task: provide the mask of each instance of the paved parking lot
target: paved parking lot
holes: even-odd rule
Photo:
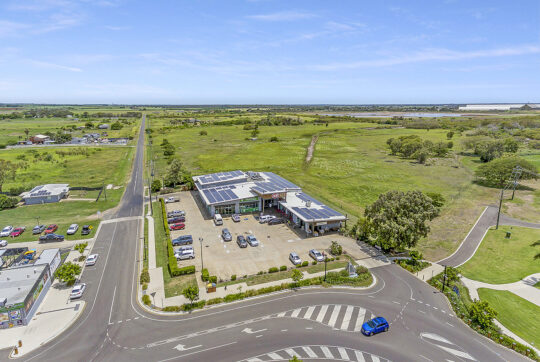
[[[294,251],[304,260],[312,261],[308,254],[309,250],[313,248],[323,251],[329,248],[332,240],[338,241],[346,252],[356,259],[368,257],[356,244],[355,240],[336,234],[330,234],[318,237],[305,237],[296,233],[286,224],[273,225],[261,224],[256,220],[254,215],[241,215],[241,222],[235,223],[230,217],[224,218],[223,226],[215,226],[213,220],[200,209],[195,199],[197,196],[197,192],[182,192],[174,195],[180,197],[180,202],[167,204],[167,211],[176,210],[184,210],[186,214],[186,229],[179,231],[172,231],[171,235],[174,239],[180,235],[191,234],[194,240],[195,259],[187,261],[178,261],[179,266],[195,265],[199,272],[201,268],[201,245],[198,238],[203,237],[202,248],[204,267],[208,269],[211,275],[215,275],[224,280],[229,279],[232,274],[239,276],[255,274],[262,270],[266,271],[271,267],[285,265],[289,267],[293,265],[288,258],[290,252]],[[261,242],[258,247],[239,248],[236,242],[236,236],[241,235],[247,236],[252,234]],[[220,235],[223,228],[228,228],[233,237],[233,242],[224,242]]]

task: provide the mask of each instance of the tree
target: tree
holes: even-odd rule
[[[343,251],[342,246],[335,241],[333,241],[331,242],[330,251],[332,255],[341,255]]]
[[[456,268],[451,267],[447,267],[446,270],[446,281],[447,279],[448,283],[453,282],[455,282],[459,280],[459,270]]]
[[[17,205],[18,201],[16,198],[12,197],[8,197],[7,195],[1,194],[0,195],[0,210],[8,209],[13,208]]]
[[[494,160],[486,164],[480,166],[475,172],[476,176],[482,178],[487,184],[498,187],[502,187],[506,182],[510,181],[514,168],[518,166],[529,172],[523,172],[521,175],[521,179],[538,179],[535,175],[537,171],[535,166],[531,163],[524,159],[516,156]]]
[[[435,206],[433,200],[419,191],[410,191],[405,193],[398,191],[391,191],[380,195],[378,199],[371,205],[367,206],[364,213],[367,220],[371,226],[371,235],[374,239],[373,243],[380,246],[383,250],[413,248],[421,237],[426,237],[430,230],[427,222],[433,220],[439,213],[439,208]]]
[[[274,136],[270,138],[270,142],[278,142],[279,140],[277,136]]]
[[[454,133],[453,131],[449,131],[446,136],[447,136],[448,141],[449,140],[453,138],[454,134]]]
[[[175,151],[175,149],[173,145],[169,143],[166,144],[162,146],[164,156],[170,156],[174,155]]]
[[[0,159],[0,192],[2,191],[2,187],[5,182],[9,180],[14,180],[15,178],[17,168],[16,164],[6,160]]]
[[[178,159],[176,158],[172,160],[172,161],[168,167],[166,173],[165,177],[167,185],[172,185],[181,184],[183,179],[184,171],[182,162]]]
[[[76,280],[77,275],[81,274],[81,266],[77,264],[71,262],[67,262],[58,267],[55,273],[55,277],[64,283],[69,286],[74,284]]]
[[[111,130],[118,130],[122,129],[123,125],[118,121],[114,122],[111,126]]]
[[[442,194],[434,192],[429,192],[425,195],[432,199],[434,205],[438,208],[442,207],[446,201]]]
[[[302,272],[301,271],[297,269],[293,269],[291,273],[291,279],[297,284],[302,280],[304,276]]]
[[[489,141],[479,142],[475,144],[474,150],[475,154],[479,155],[482,162],[489,162],[493,160],[502,156],[504,149],[503,142],[496,140],[498,141]]]
[[[518,143],[514,138],[510,137],[508,138],[506,138],[503,143],[504,147],[504,151],[507,152],[511,153],[515,153],[517,152],[519,148],[519,144]]]
[[[412,265],[417,265],[419,261],[421,261],[423,257],[422,253],[419,251],[415,250],[411,250],[409,253],[409,255],[411,259]]]
[[[425,163],[429,157],[430,153],[428,149],[423,147],[419,149],[411,156],[416,159],[419,164],[425,164]]]
[[[182,291],[183,296],[190,300],[190,302],[192,305],[194,301],[198,300],[199,296],[199,288],[195,285],[191,285],[187,287]]]
[[[93,129],[94,128],[94,124],[91,122],[86,122],[85,124],[85,128],[89,129]]]
[[[436,157],[445,157],[448,153],[448,143],[444,142],[436,142],[438,143],[434,144],[433,151]]]
[[[156,193],[160,191],[162,186],[160,180],[154,180],[151,185],[151,191],[154,193]]]
[[[206,130],[202,130],[198,133],[202,136],[206,136],[208,134]]]
[[[26,136],[26,140],[28,140],[30,131],[28,128],[25,128],[24,132]]]
[[[469,309],[469,316],[473,322],[480,326],[482,329],[486,329],[491,326],[493,318],[497,317],[497,312],[492,308],[489,305],[488,301],[483,301],[475,300],[472,304]]]
[[[83,254],[85,250],[88,245],[88,242],[83,242],[85,243],[79,243],[75,245],[74,249],[78,251],[81,255]]]

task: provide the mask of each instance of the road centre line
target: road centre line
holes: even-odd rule
[[[203,350],[198,351],[189,353],[183,355],[179,355],[174,357],[158,361],[159,362],[164,362],[177,359],[191,355],[208,351],[219,348],[231,345],[237,343],[236,341],[213,347],[208,348]]]
[[[116,285],[113,293],[113,297],[112,299],[110,312],[109,319],[109,324],[112,324],[111,321],[112,314],[114,302],[116,290],[117,286],[116,288]]]

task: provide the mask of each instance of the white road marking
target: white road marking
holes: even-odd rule
[[[310,347],[304,346],[306,347],[302,347],[302,348],[308,356],[310,358],[317,358],[318,356],[313,351]]]
[[[372,358],[372,362],[380,362],[380,358],[379,360],[378,356],[372,355],[371,358]]]
[[[262,360],[258,358],[254,357],[249,359],[248,358],[247,362],[262,362]]]
[[[297,308],[299,309],[295,309],[292,313],[291,316],[292,318],[296,318],[299,314],[301,310],[301,308]]]
[[[317,322],[322,323],[322,319],[323,320],[325,315],[328,308],[328,305],[323,305],[320,310],[316,319]]]
[[[287,329],[282,329],[281,332],[286,332],[289,330]]]
[[[335,305],[328,324],[330,327],[334,327],[335,324],[341,308],[341,305]]]
[[[113,297],[112,299],[110,312],[109,319],[109,324],[112,324],[111,321],[112,314],[114,301],[116,289],[116,285],[113,293]]]
[[[255,336],[255,338],[259,338],[264,336],[262,335],[259,335]]]
[[[400,303],[396,301],[393,301],[391,302],[399,305],[402,305]]]
[[[362,352],[357,350],[355,350],[355,356],[357,361],[360,362],[365,362],[365,360]]]
[[[351,318],[352,313],[354,308],[353,306],[348,306],[346,310],[345,315],[342,322],[340,329],[343,330],[347,330],[349,326]]]
[[[425,314],[426,314],[426,312],[421,310],[418,310],[418,312]]]
[[[278,314],[277,313],[277,317],[284,317],[286,313],[287,312],[282,312]]]
[[[333,359],[334,359],[334,357],[328,347],[324,346],[321,346],[321,349],[324,354],[326,358]]]
[[[219,348],[231,345],[237,343],[236,341],[213,347],[208,348],[203,350],[193,352],[178,356],[173,357],[166,359],[158,361],[160,362],[164,362],[181,358],[182,357],[184,357],[195,354],[208,351]]]
[[[269,357],[273,360],[282,360],[283,358],[278,354],[274,352],[273,353],[269,353],[268,356]]]
[[[361,308],[360,307],[359,312],[355,325],[354,331],[357,332],[361,330],[365,315],[366,311],[365,309]]]
[[[450,348],[445,346],[437,345],[440,348],[456,356],[468,359],[474,361],[476,361],[476,359],[467,353],[462,351]]]
[[[295,357],[295,356],[299,358],[302,357],[291,348],[287,348],[286,350],[285,348],[285,352],[291,357]]]
[[[313,312],[315,308],[315,306],[310,306],[307,310],[305,316],[304,314],[304,319],[310,319],[312,314],[313,314]]]
[[[312,330],[314,328],[310,327],[307,327],[304,329],[308,330]]]
[[[429,338],[430,339],[435,340],[446,343],[450,344],[454,344],[453,343],[442,337],[436,334],[430,333],[421,333],[421,337]]]
[[[202,347],[202,345],[198,345],[186,348],[185,345],[180,344],[176,346],[172,349],[175,349],[179,351],[184,351],[197,348]]]
[[[346,348],[340,347],[339,346],[338,351],[341,357],[341,359],[346,361],[350,360],[348,355],[345,349]]]
[[[453,325],[448,322],[446,322],[446,324],[452,327],[455,327]]]

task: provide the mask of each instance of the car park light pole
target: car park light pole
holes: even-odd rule
[[[202,246],[203,238],[201,237],[199,237],[200,244],[201,248],[201,273],[203,268],[204,270],[203,254],[203,244]]]
[[[327,257],[325,252],[323,252],[325,267],[325,271],[324,280],[326,283],[327,267]]]

